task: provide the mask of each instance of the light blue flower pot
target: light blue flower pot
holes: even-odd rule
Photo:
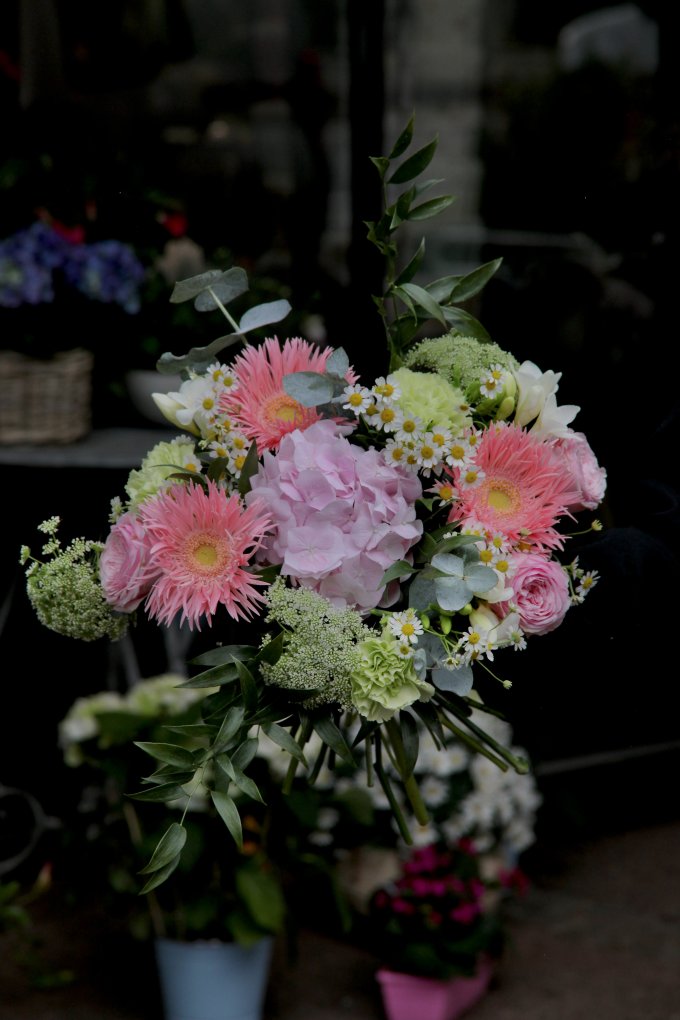
[[[268,937],[249,947],[212,940],[201,940],[189,942],[160,938],[154,942],[165,1020],[261,1020],[269,975],[274,938]]]

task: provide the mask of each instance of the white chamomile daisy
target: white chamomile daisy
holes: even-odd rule
[[[423,625],[415,610],[410,608],[403,611],[391,614],[388,619],[388,628],[391,633],[403,642],[410,644],[416,644],[418,640],[418,636],[423,634]]]
[[[358,414],[366,410],[373,401],[373,396],[367,388],[358,384],[353,384],[346,387],[342,395],[343,402],[342,408]]]

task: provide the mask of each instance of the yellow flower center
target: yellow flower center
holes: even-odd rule
[[[285,393],[281,393],[276,395],[266,402],[263,408],[263,416],[269,423],[298,424],[302,424],[304,420],[304,410],[301,404]]]
[[[485,484],[487,505],[502,514],[513,514],[518,512],[521,507],[520,491],[516,484],[507,479],[501,478],[491,478]]]
[[[451,485],[444,484],[440,488],[438,494],[441,499],[447,501],[451,500],[453,496],[453,489]]]
[[[414,634],[415,630],[413,624],[409,623],[403,623],[401,630],[403,635],[408,637]]]
[[[355,392],[350,395],[348,402],[352,407],[358,407],[362,405],[363,399],[362,394]]]
[[[214,577],[220,575],[228,564],[231,556],[231,548],[227,536],[211,534],[210,532],[197,532],[189,537],[185,547],[185,551],[192,572],[209,577]]]
[[[480,560],[484,563],[488,563],[492,561],[493,557],[493,553],[490,549],[485,549],[480,552]]]
[[[390,407],[382,409],[380,413],[380,418],[383,423],[388,424],[392,422],[396,417],[394,409]]]

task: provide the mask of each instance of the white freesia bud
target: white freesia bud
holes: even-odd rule
[[[561,374],[550,371],[544,373],[532,362],[525,360],[514,374],[519,393],[515,415],[514,423],[524,427],[539,416],[548,397],[557,391]]]
[[[185,429],[195,435],[199,434],[198,428],[194,425],[178,418],[178,413],[186,412],[186,405],[173,398],[173,394],[167,394],[158,392],[151,394],[153,401],[166,419],[175,426]],[[182,418],[186,419],[186,414],[182,414]]]

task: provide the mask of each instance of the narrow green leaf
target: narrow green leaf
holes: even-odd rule
[[[387,584],[391,581],[398,579],[406,575],[416,572],[416,568],[405,560],[400,560],[390,566],[384,573],[380,582],[380,587]]]
[[[291,311],[291,305],[285,298],[257,305],[246,311],[239,321],[239,331],[244,334],[254,329],[279,322],[285,318]]]
[[[389,154],[389,160],[396,159],[406,151],[412,142],[414,129],[415,116],[412,115],[404,129],[400,133]]]
[[[182,786],[174,782],[151,787],[148,789],[129,794],[132,799],[148,802],[163,802],[173,800],[183,795]]]
[[[226,749],[238,732],[243,723],[245,712],[245,706],[239,705],[229,709],[224,718],[214,742],[212,750],[214,754],[218,754],[222,751]]]
[[[226,663],[231,663],[235,660],[239,660],[243,661],[252,657],[257,650],[256,646],[231,644],[227,645],[221,645],[202,653],[190,660],[191,665],[217,666]]]
[[[288,731],[276,723],[264,723],[262,727],[263,732],[274,742],[306,767],[307,763],[303,750],[297,742]]]
[[[400,286],[408,282],[413,278],[423,262],[425,251],[425,238],[421,239],[417,250],[409,262],[395,280],[395,286]]]
[[[349,764],[354,765],[355,760],[343,734],[333,721],[327,716],[320,716],[313,719],[313,727],[315,731],[321,738],[341,759]]]
[[[456,200],[454,196],[446,195],[425,202],[411,208],[406,219],[412,222],[425,220],[434,217],[446,209]]]
[[[237,677],[236,667],[234,661],[217,666],[211,668],[186,681],[181,682],[177,687],[186,689],[215,688],[234,681]]]
[[[191,767],[193,764],[193,756],[191,752],[184,748],[167,743],[155,742],[133,741],[135,745],[143,750],[154,758],[165,763],[183,768]]]
[[[389,168],[389,160],[385,157],[380,156],[378,157],[369,157],[370,161],[376,166],[381,177],[383,179]]]
[[[408,711],[402,710],[399,713],[399,719],[404,756],[405,775],[411,775],[415,768],[418,757],[419,743],[418,728],[415,719]]]
[[[406,283],[396,290],[400,293],[404,292],[417,304],[425,310],[430,316],[438,321],[444,326],[446,326],[446,321],[445,314],[441,307],[424,288],[412,283]]]
[[[279,659],[283,651],[284,643],[284,632],[282,631],[261,648],[253,660],[254,663],[264,662],[270,665],[275,664]]]
[[[187,832],[181,824],[173,822],[160,839],[149,861],[138,873],[143,874],[149,874],[164,868],[180,854],[186,842]]]
[[[483,342],[491,339],[489,333],[481,323],[471,315],[458,307],[447,307],[442,308],[447,324],[454,328],[463,335],[470,336]]]
[[[165,882],[169,876],[173,873],[180,861],[179,854],[174,860],[170,862],[163,868],[154,874],[146,883],[140,891],[139,895],[147,894]]]
[[[461,277],[455,285],[450,296],[450,301],[459,303],[467,300],[479,293],[501,266],[503,259],[497,258],[478,267],[468,274]]]
[[[221,791],[211,790],[210,792],[212,801],[217,811],[230,833],[239,850],[243,848],[243,840],[242,827],[240,815],[233,799],[227,794]]]
[[[234,751],[231,757],[235,767],[245,770],[255,757],[259,747],[259,741],[257,737],[249,737]]]
[[[258,687],[254,676],[244,663],[238,661],[236,665],[238,671],[244,705],[245,709],[249,712],[253,712],[257,709],[258,695]]]
[[[243,465],[241,471],[238,482],[238,491],[241,496],[245,496],[250,491],[251,485],[251,479],[257,471],[259,467],[259,456],[256,443],[252,442],[250,446]]]
[[[402,163],[392,176],[388,179],[388,183],[395,184],[400,184],[411,180],[418,176],[430,163],[436,151],[438,144],[438,135],[429,143],[420,149]]]
[[[263,804],[265,803],[264,799],[256,783],[241,770],[238,766],[234,765],[232,759],[232,780],[241,792],[253,800]]]

